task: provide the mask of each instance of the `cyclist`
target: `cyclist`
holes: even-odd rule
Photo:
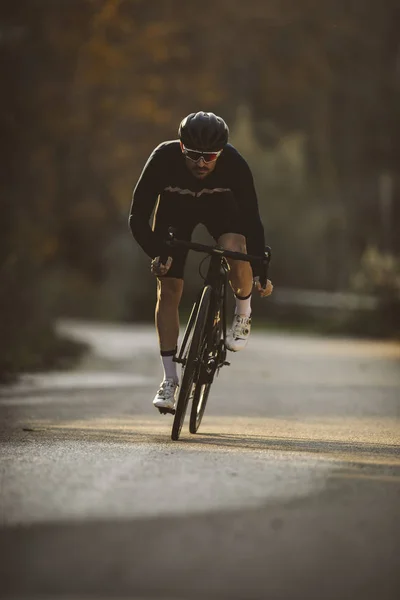
[[[262,256],[265,248],[264,231],[260,218],[256,193],[250,168],[239,152],[228,141],[229,131],[225,120],[211,112],[190,113],[180,124],[178,132],[179,139],[162,143],[152,152],[134,189],[129,219],[130,228],[135,239],[151,259],[151,271],[157,278],[157,297],[155,319],[164,373],[164,378],[152,403],[158,408],[174,409],[179,381],[176,364],[173,360],[177,347],[179,328],[178,309],[183,289],[183,276],[187,251],[165,245],[170,225],[176,229],[176,238],[190,241],[193,230],[200,223],[204,224],[218,245],[228,250]],[[227,333],[226,346],[230,351],[238,351],[246,347],[251,327],[251,298],[253,285],[262,297],[270,295],[273,287],[269,279],[264,289],[259,282],[258,265],[232,260],[230,264],[230,284],[237,300],[232,327]],[[152,226],[148,223],[155,208]],[[164,264],[159,257],[165,257]]]

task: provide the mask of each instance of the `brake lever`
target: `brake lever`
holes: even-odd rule
[[[170,247],[173,246],[173,243],[175,239],[175,236],[177,229],[171,226],[168,229],[167,239],[165,241],[166,245]],[[168,259],[168,254],[163,254],[161,255],[160,256],[160,262],[164,265],[165,265]]]
[[[172,241],[175,239],[176,235],[177,229],[171,226],[168,229],[168,241]]]
[[[264,253],[264,258],[262,262],[263,266],[262,271],[262,273],[259,280],[261,287],[261,288],[265,289],[268,279],[268,271],[272,253],[271,249],[268,245],[267,247],[266,245]]]

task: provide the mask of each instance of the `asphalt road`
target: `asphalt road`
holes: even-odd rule
[[[25,377],[18,385],[0,390],[0,594],[2,598],[37,599],[212,599],[396,599],[400,597],[400,345],[393,343],[274,334],[254,332],[246,350],[231,357],[232,365],[224,369],[214,384],[200,433],[192,437],[186,424],[179,442],[170,441],[171,417],[159,415],[150,404],[162,375],[153,328],[69,323],[63,326],[72,334],[91,343],[93,350],[77,371]]]

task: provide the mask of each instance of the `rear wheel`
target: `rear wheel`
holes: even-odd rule
[[[180,435],[186,412],[189,400],[193,395],[195,389],[200,366],[201,350],[206,333],[206,326],[212,291],[210,286],[205,286],[201,297],[191,340],[189,344],[179,392],[172,430],[171,436],[172,440],[178,440]]]

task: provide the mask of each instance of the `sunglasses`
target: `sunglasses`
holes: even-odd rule
[[[206,152],[189,149],[183,146],[182,149],[184,155],[192,161],[197,163],[202,157],[205,163],[210,163],[215,161],[221,154],[222,150],[215,152]]]

